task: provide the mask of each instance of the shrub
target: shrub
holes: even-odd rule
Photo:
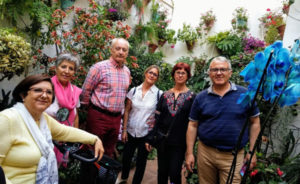
[[[30,50],[31,45],[23,38],[15,34],[7,29],[0,29],[0,71],[1,75],[0,81],[6,78],[10,79],[15,75],[16,75],[20,76],[28,65],[30,61],[31,48]]]

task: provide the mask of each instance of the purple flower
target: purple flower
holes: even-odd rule
[[[111,8],[110,7],[108,11],[112,13],[113,12],[117,12],[117,9]]]
[[[124,0],[120,0],[121,4],[123,1]]]
[[[244,49],[245,53],[250,54],[254,52],[255,51],[257,51],[265,47],[265,42],[254,37],[250,35],[248,35],[248,37],[243,38],[244,45]]]

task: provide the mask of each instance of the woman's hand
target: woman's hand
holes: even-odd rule
[[[104,149],[102,143],[102,142],[98,137],[94,145],[95,151],[94,155],[96,156],[94,157],[98,157],[98,160],[96,161],[100,161],[104,153]]]
[[[146,150],[149,152],[152,150],[152,146],[148,143],[145,143]]]
[[[122,140],[125,144],[128,140],[128,138],[127,131],[122,131]]]

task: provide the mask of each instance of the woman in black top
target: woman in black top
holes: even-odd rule
[[[181,171],[185,153],[186,149],[186,133],[189,120],[188,118],[193,101],[195,97],[195,94],[189,90],[189,89],[186,85],[187,80],[191,77],[190,70],[190,66],[185,63],[177,63],[173,68],[172,72],[172,76],[175,82],[175,86],[169,90],[163,93],[157,105],[156,116],[156,123],[153,131],[159,131],[163,133],[163,134],[167,134],[167,138],[163,141],[157,146],[158,166],[158,184],[168,184],[168,179],[170,176],[170,182],[176,184],[181,184]],[[146,145],[147,150],[151,149],[150,140]]]

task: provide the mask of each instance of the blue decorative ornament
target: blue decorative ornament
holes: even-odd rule
[[[238,100],[237,103],[243,106],[250,105],[256,95],[257,91],[261,93],[264,99],[273,103],[278,99],[278,103],[281,107],[286,106],[292,105],[297,102],[300,95],[300,49],[299,47],[300,43],[298,39],[291,51],[291,53],[288,49],[281,47],[283,46],[282,41],[276,41],[271,45],[265,48],[264,52],[259,52],[255,55],[254,60],[250,62],[240,74],[240,75],[244,77],[244,81],[249,83],[247,92],[242,94]],[[259,84],[262,79],[262,84],[259,90],[257,90]],[[263,73],[266,68],[266,74]],[[271,61],[268,64],[268,59]],[[271,56],[271,51],[273,53]]]

